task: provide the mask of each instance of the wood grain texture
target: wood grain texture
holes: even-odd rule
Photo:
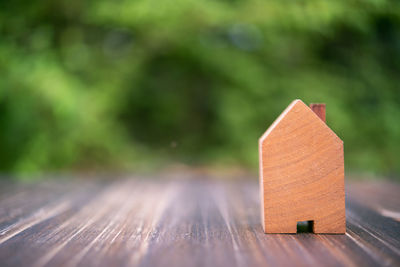
[[[343,143],[329,127],[308,107],[301,100],[294,100],[269,128],[259,140],[260,165],[261,215],[263,226],[265,233],[297,233],[297,223],[303,221],[313,221],[313,233],[344,234],[346,229],[345,219],[344,169]]]
[[[255,180],[220,181],[207,177],[176,174],[172,180],[117,179],[112,181],[60,180],[31,185],[2,183],[0,191],[0,266],[149,266],[153,267],[164,266],[184,267],[197,266],[245,267],[273,266],[400,266],[400,223],[393,214],[400,214],[400,185],[384,182],[355,183],[347,185],[347,235],[316,235],[308,233],[293,235],[265,235],[260,224],[258,186]]]

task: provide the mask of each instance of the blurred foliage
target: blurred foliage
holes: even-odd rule
[[[0,2],[0,168],[1,172],[28,173],[47,171],[98,169],[107,170],[134,170],[176,162],[194,165],[243,166],[255,169],[258,163],[257,140],[279,114],[293,99],[300,98],[307,103],[314,102],[327,102],[327,122],[345,142],[346,170],[365,171],[389,175],[399,175],[400,168],[400,3],[396,1],[370,0],[308,1],[215,0],[108,1],[50,0],[35,1],[16,0]]]

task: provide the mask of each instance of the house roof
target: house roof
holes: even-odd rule
[[[298,118],[300,117],[312,119],[314,121],[314,125],[317,124],[320,129],[324,131],[329,132],[329,135],[341,142],[343,142],[330,127],[317,116],[304,102],[299,99],[296,99],[287,107],[271,125],[261,137],[260,136],[259,142],[260,144],[264,142],[268,137],[278,126],[284,120],[289,117],[290,117],[289,113],[302,113],[302,116],[297,115],[294,117]]]

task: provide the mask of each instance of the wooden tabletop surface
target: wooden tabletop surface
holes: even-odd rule
[[[260,222],[260,207],[258,183],[256,179],[240,180],[216,180],[204,177],[185,177],[172,179],[72,179],[54,179],[31,184],[6,181],[0,181],[0,266],[168,266],[172,267],[187,266],[378,266],[400,266],[400,185],[393,182],[383,181],[370,181],[348,182],[346,186],[346,205],[347,233],[343,235],[316,235],[308,233],[288,234],[264,234]]]

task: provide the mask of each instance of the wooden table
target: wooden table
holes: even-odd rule
[[[263,234],[259,214],[260,205],[257,179],[243,180],[216,180],[205,177],[186,177],[182,174],[183,178],[161,179],[54,179],[31,184],[2,181],[0,189],[0,266],[7,266],[193,266],[341,266],[400,266],[400,185],[390,182],[361,181],[346,183],[346,199],[347,233],[343,235],[316,235],[308,233],[293,235]]]

